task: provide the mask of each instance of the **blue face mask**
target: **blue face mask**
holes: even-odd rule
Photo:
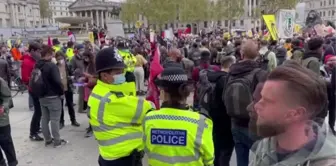
[[[124,74],[117,74],[119,75],[115,75],[113,76],[114,82],[111,84],[117,85],[122,84],[126,82],[126,79]]]

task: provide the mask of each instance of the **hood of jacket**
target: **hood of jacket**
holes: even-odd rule
[[[230,68],[230,70],[229,74],[233,76],[243,76],[249,73],[256,68],[260,67],[259,66],[257,62],[252,60],[245,60],[243,61],[242,61],[238,63],[233,64]]]
[[[336,138],[329,130],[328,132],[329,125],[325,124],[324,123],[323,127],[313,127],[315,134],[315,139],[299,150],[289,154],[282,161],[278,161],[277,157],[276,148],[276,143],[275,138],[266,138],[254,144],[250,151],[255,153],[251,153],[252,161],[252,166],[326,166],[336,165]]]
[[[319,59],[320,60],[322,56],[321,54],[316,51],[308,50],[304,52],[303,60],[311,57],[315,57]]]
[[[40,60],[36,62],[35,66],[40,69],[41,69],[46,65],[53,63],[52,62],[47,60],[41,59]]]
[[[304,49],[298,46],[293,46],[292,50],[290,51],[293,53],[296,51],[300,51],[304,52]]]
[[[287,54],[287,50],[283,47],[279,47],[275,50],[277,51],[276,57],[279,58],[285,58]]]

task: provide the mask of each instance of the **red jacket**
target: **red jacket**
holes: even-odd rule
[[[22,58],[21,71],[21,75],[23,83],[27,85],[29,84],[30,76],[31,78],[31,73],[34,68],[36,62],[34,58],[28,53],[27,53],[25,54],[24,54]]]

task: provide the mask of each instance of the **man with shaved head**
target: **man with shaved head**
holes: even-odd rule
[[[180,50],[176,48],[172,48],[168,53],[168,57],[166,61],[163,65],[164,68],[171,67],[178,67],[183,68],[183,66],[181,62],[182,58],[183,58],[182,54]]]
[[[264,81],[267,74],[267,72],[259,68],[259,64],[255,61],[259,55],[258,50],[258,46],[253,40],[249,39],[242,44],[240,52],[241,54],[240,61],[232,65],[229,72],[229,77],[227,82],[224,96],[224,100],[225,106],[229,116],[231,117],[232,132],[233,138],[235,144],[235,148],[237,159],[237,166],[247,166],[249,159],[249,151],[256,138],[257,137],[249,134],[249,114],[247,110],[247,106],[252,102],[253,97],[253,93],[258,83]]]

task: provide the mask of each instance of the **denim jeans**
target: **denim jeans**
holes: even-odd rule
[[[232,133],[235,146],[236,155],[237,161],[237,166],[248,166],[249,162],[249,151],[256,139],[257,138],[251,138],[249,133],[249,129],[247,128],[235,126],[232,126]]]

